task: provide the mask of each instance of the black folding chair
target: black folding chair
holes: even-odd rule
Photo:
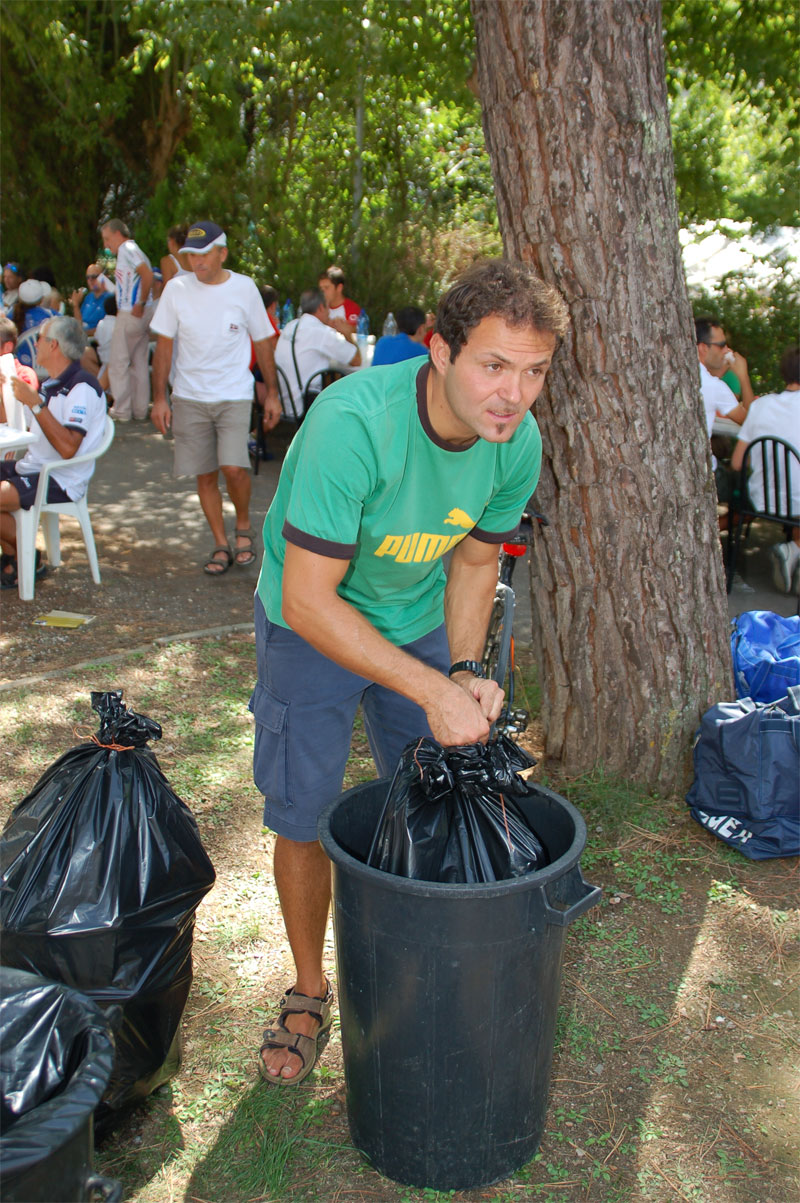
[[[316,372],[306,381],[303,391],[304,414],[321,391],[336,380],[340,379],[343,373],[335,369],[327,368]]]
[[[284,370],[276,365],[276,370],[278,385],[279,396],[282,404],[283,412],[287,419],[294,421],[299,424],[302,420],[303,415],[295,401],[289,384],[289,380]]]
[[[800,514],[793,512],[792,493],[800,493],[800,453],[793,445],[779,438],[761,437],[750,443],[746,450],[739,478],[736,520],[728,535],[727,567],[727,592],[731,590],[745,520],[762,519],[783,526],[790,531],[793,526],[800,526]],[[747,487],[755,463],[761,466],[764,500],[762,508],[754,507]]]

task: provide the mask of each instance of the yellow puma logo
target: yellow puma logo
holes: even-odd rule
[[[466,512],[459,508],[452,508],[444,522],[445,525],[456,525],[471,531],[475,524]]]

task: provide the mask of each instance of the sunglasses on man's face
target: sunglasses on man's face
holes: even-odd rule
[[[95,274],[87,274],[86,279],[89,280],[94,280],[99,278],[99,273]]]

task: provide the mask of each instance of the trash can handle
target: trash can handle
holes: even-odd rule
[[[86,1180],[87,1197],[92,1197],[96,1192],[100,1195],[101,1203],[121,1203],[123,1196],[122,1182],[97,1175],[93,1175]]]
[[[542,899],[543,907],[547,921],[555,926],[566,927],[591,907],[599,903],[602,893],[602,887],[591,885],[584,880],[580,867],[576,866],[562,881],[569,885],[575,885],[582,891],[574,901],[566,900],[568,905],[563,909],[552,906],[547,896],[546,887],[542,892]]]

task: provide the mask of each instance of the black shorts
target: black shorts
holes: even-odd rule
[[[39,473],[33,473],[23,477],[17,473],[17,465],[15,461],[0,461],[0,481],[7,481],[15,487],[20,499],[20,508],[27,511],[34,506],[39,479]],[[54,504],[70,503],[71,499],[67,493],[51,474],[48,481],[47,503]]]

